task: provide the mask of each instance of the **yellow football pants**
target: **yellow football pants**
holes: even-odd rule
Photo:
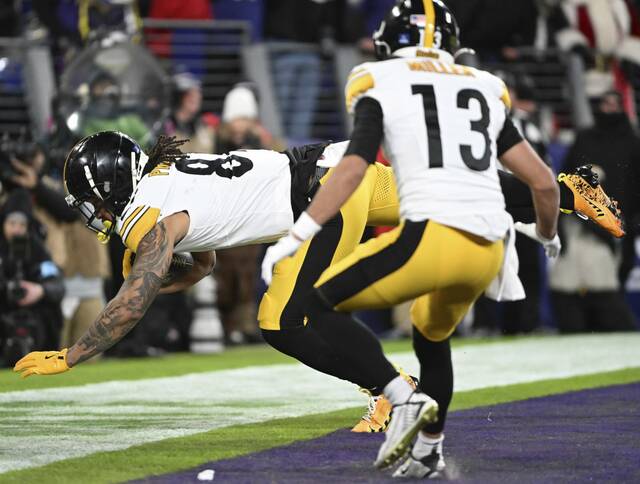
[[[500,270],[503,257],[503,241],[489,242],[475,235],[430,221],[413,222],[405,220],[393,230],[359,245],[354,251],[325,270],[315,285],[323,297],[339,311],[348,311],[389,307],[417,297],[411,311],[413,325],[429,340],[439,342],[450,336],[475,300],[481,295]]]
[[[312,239],[304,243],[294,255],[279,262],[274,268],[273,279],[260,304],[258,315],[260,328],[267,330],[276,330],[302,326],[305,322],[304,300],[311,290],[314,283],[326,268],[344,258],[358,246],[366,225],[397,225],[399,217],[399,205],[392,169],[376,162],[367,169],[364,179],[354,193],[343,206],[336,217],[324,225],[322,230]],[[320,182],[323,183],[333,174],[331,169]]]

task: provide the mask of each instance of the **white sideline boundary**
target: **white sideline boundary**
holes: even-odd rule
[[[222,427],[325,412],[362,405],[366,403],[351,384],[323,375],[298,364],[283,364],[190,374],[180,376],[132,381],[115,381],[70,387],[0,393],[0,472],[45,465],[52,462],[99,452],[123,449],[134,445],[203,432]],[[453,352],[456,392],[640,367],[640,333],[625,333],[523,339],[457,347]],[[390,354],[390,359],[417,375],[417,361],[412,353]]]

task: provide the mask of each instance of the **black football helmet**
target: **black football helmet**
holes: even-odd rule
[[[373,36],[376,56],[380,61],[391,57],[394,52],[404,47],[422,47],[442,50],[454,55],[460,46],[459,39],[459,27],[453,15],[444,3],[440,0],[397,0]]]
[[[114,227],[115,219],[122,214],[134,191],[147,158],[140,146],[130,137],[122,133],[114,131],[102,131],[84,138],[73,147],[65,161],[63,178],[68,195],[66,199],[70,206],[78,209],[85,220],[87,227],[97,233],[100,240],[106,243]],[[98,208],[105,208],[112,216],[114,222],[104,221],[97,217]]]

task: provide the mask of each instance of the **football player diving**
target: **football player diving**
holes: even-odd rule
[[[392,165],[398,189],[400,222],[395,229],[356,247],[324,271],[303,303],[310,330],[321,335],[327,350],[337,361],[348,362],[351,372],[358,372],[358,385],[383,393],[393,407],[393,416],[375,463],[380,469],[393,465],[411,449],[409,456],[394,472],[394,477],[420,478],[441,476],[446,466],[442,455],[443,429],[454,385],[449,338],[471,305],[494,281],[513,252],[505,238],[514,224],[504,208],[525,192],[536,213],[536,224],[518,226],[521,231],[543,244],[548,255],[557,255],[560,245],[556,231],[559,208],[565,209],[570,198],[574,209],[587,212],[586,204],[597,198],[608,214],[599,221],[618,237],[624,234],[617,208],[593,182],[588,169],[572,176],[575,182],[567,183],[564,175],[560,191],[552,173],[515,128],[509,116],[510,100],[504,82],[489,73],[454,63],[454,56],[459,47],[458,27],[452,14],[440,0],[398,0],[373,37],[379,61],[354,67],[346,86],[346,105],[355,118],[351,141],[342,159],[286,236],[268,249],[263,262],[263,278],[267,281],[288,275],[315,238],[325,236],[325,224],[335,220],[371,171],[370,163],[382,143]],[[413,345],[420,364],[420,389],[414,389],[385,358],[380,343],[370,331],[350,316],[352,310],[387,307],[412,299]],[[498,160],[522,181],[505,184],[498,172]],[[578,201],[593,188],[593,200]]]

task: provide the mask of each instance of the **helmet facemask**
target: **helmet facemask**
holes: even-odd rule
[[[86,164],[83,172],[92,191],[85,192],[82,196],[77,198],[72,194],[67,195],[65,199],[69,206],[78,210],[84,220],[87,227],[97,234],[98,239],[103,243],[107,243],[114,228],[114,223],[116,216],[114,209],[110,205],[109,200],[110,196],[102,193],[107,194],[111,192],[111,182],[106,181],[99,186],[95,184],[89,168]],[[109,219],[104,220],[99,217],[99,213],[104,210],[109,214]]]
[[[85,225],[91,230],[96,233],[99,240],[103,243],[107,243],[114,228],[114,223],[110,220],[102,220],[98,215],[99,210],[95,207],[94,203],[87,200],[77,200],[73,195],[69,194],[65,199],[70,207],[77,209],[85,222]],[[115,220],[115,215],[109,210],[105,208],[109,213],[113,220]]]

